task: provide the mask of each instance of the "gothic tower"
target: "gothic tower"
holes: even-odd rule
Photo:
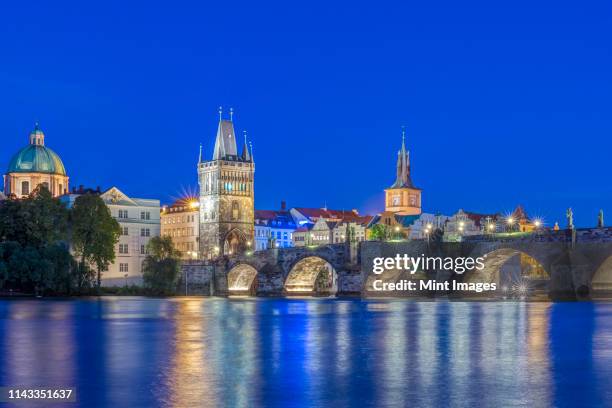
[[[238,154],[237,143],[234,129],[233,112],[230,108],[230,120],[224,119],[220,107],[219,112],[219,121],[212,159],[208,161],[203,160],[201,148],[198,166],[198,174],[200,194],[200,238],[199,245],[201,258],[210,259],[222,255],[230,255],[243,252],[251,248],[254,238],[254,176],[255,166],[252,154],[247,143],[245,131],[242,154]]]
[[[411,179],[411,173],[409,157],[409,153],[406,149],[405,144],[405,129],[402,132],[402,145],[400,151],[398,151],[398,156],[396,168],[396,181],[392,186],[385,190],[385,211],[395,213],[402,215],[417,215],[421,214],[421,190],[414,186]]]

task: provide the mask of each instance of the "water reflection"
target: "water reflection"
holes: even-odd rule
[[[238,299],[233,300],[190,298],[168,300],[131,298],[75,301],[0,301],[0,385],[70,385],[78,387],[79,406],[181,407],[192,406],[376,406],[604,406],[611,400],[612,382],[612,303],[559,303],[419,302],[402,300]]]

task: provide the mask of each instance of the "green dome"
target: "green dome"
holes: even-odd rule
[[[56,174],[66,176],[66,172],[63,164],[59,156],[50,149],[42,145],[35,145],[31,144],[22,149],[12,158],[8,169],[8,173],[20,172],[23,173],[30,172]]]

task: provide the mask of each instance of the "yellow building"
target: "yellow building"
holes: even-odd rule
[[[162,207],[160,218],[161,220],[161,236],[166,236],[171,238],[176,249],[180,252],[183,259],[199,259],[199,249],[198,245],[199,239],[199,202],[197,198],[178,200],[171,205]]]
[[[37,122],[34,129],[30,134],[29,139],[29,145],[23,148],[11,159],[8,170],[4,177],[4,187],[6,196],[14,196],[18,198],[22,198],[27,196],[40,185],[45,186],[51,193],[55,197],[65,194],[69,191],[69,179],[61,159],[55,152],[45,146],[45,136],[39,127]]]

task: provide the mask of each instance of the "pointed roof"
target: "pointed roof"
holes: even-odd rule
[[[402,128],[402,143],[401,148],[398,152],[398,156],[396,170],[396,182],[389,188],[415,188],[412,182],[410,172],[409,152],[407,150],[405,144],[405,130],[406,129]]]
[[[220,119],[216,139],[214,147],[213,160],[221,160],[229,156],[237,156],[237,148],[233,122],[229,120]]]

